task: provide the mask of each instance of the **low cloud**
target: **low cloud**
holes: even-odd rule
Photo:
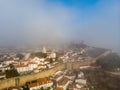
[[[31,1],[27,2],[21,1],[13,1],[9,2],[5,1],[1,1],[1,6],[0,10],[2,14],[1,13],[0,17],[2,20],[0,23],[3,24],[1,28],[1,32],[0,36],[4,39],[1,40],[0,38],[0,42],[4,44],[12,44],[10,43],[17,44],[15,43],[22,44],[32,44],[49,43],[56,43],[68,40],[67,35],[67,33],[64,33],[65,30],[68,25],[70,19],[73,18],[72,13],[65,7],[59,4],[51,4],[46,1],[40,1],[39,4],[37,2]],[[5,5],[2,5],[3,3]]]
[[[49,2],[46,0],[35,1],[31,0],[27,1],[21,0],[11,0],[13,1],[5,0],[1,0],[0,3],[0,45],[36,45],[44,43],[52,44],[68,42],[73,41],[80,42],[78,41],[83,40],[89,44],[92,45],[98,46],[105,47],[117,50],[119,48],[120,44],[119,38],[120,29],[118,23],[119,25],[120,9],[119,11],[120,6],[120,2],[116,0],[115,1],[111,0],[102,0],[98,1],[95,5],[86,7],[79,7],[79,3],[78,6],[67,6],[60,2]]]

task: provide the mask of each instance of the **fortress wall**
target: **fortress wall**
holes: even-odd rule
[[[1,90],[10,86],[14,86],[15,84],[15,78],[10,78],[12,79],[1,80],[0,83],[0,90]]]
[[[5,88],[12,87],[10,86],[15,86],[16,84],[16,79],[20,80],[18,81],[20,82],[16,85],[23,85],[27,82],[41,78],[46,77],[47,77],[54,74],[56,72],[60,70],[62,70],[66,68],[69,70],[73,69],[77,69],[78,68],[82,65],[87,65],[90,63],[85,63],[81,62],[83,63],[77,62],[68,62],[70,63],[59,64],[54,67],[54,68],[47,70],[37,73],[26,75],[17,77],[4,80],[1,80],[0,83],[0,90],[4,89]]]
[[[50,76],[51,75],[52,75],[59,70],[61,70],[65,68],[65,65],[63,64],[61,64],[51,69],[43,71],[42,72],[29,75],[23,76],[20,77],[20,85],[23,85],[27,82],[41,78]]]
[[[0,90],[4,89],[5,88],[12,87],[10,86],[15,86],[16,84],[16,79],[20,80],[19,81],[19,84],[17,85],[23,85],[27,82],[41,78],[50,76],[51,75],[52,75],[59,70],[65,69],[65,64],[60,64],[55,67],[51,69],[43,71],[42,72],[33,74],[21,76],[17,77],[4,80],[1,80],[0,83]]]

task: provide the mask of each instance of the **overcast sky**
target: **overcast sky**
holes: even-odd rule
[[[120,29],[119,25],[120,21],[120,0],[0,0],[0,45],[4,46],[15,45],[27,45],[31,44],[52,43],[60,43],[65,42],[74,41],[78,42],[82,40],[89,44],[93,46],[97,46],[101,47],[110,48],[119,51],[120,49]]]

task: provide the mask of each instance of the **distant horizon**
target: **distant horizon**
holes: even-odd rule
[[[43,44],[35,45],[26,46],[28,45],[24,46],[20,47],[22,46],[13,46],[15,45],[11,46],[13,45],[9,46],[0,46],[0,48],[12,49],[15,50],[13,49],[18,49],[25,48],[23,49],[32,48],[40,48],[47,47],[45,48],[53,46],[52,47],[53,49],[55,45],[55,47],[61,47],[68,46],[72,44],[81,44],[82,43],[90,47],[102,48],[105,49],[112,50],[114,52],[119,54],[120,56],[120,51],[118,50],[113,49],[99,46],[89,45],[88,43],[84,42],[80,41],[82,42],[69,42],[62,44],[64,43],[56,45],[51,44],[53,45],[49,44],[51,45],[47,44]]]
[[[120,25],[119,27],[120,19],[120,0],[38,0],[40,1],[34,0],[11,0],[13,1],[7,0],[0,0],[0,46],[6,46],[11,47],[9,46],[18,47],[27,46],[38,45],[42,43],[53,44],[59,44],[73,42],[79,42],[83,40],[86,43],[91,46],[106,48],[108,48],[120,53]]]

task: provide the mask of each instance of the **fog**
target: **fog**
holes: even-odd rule
[[[61,1],[57,1],[39,0],[40,1],[34,0],[0,0],[0,46],[21,46],[26,45],[24,46],[31,45],[37,45],[46,43],[49,44],[58,44],[75,41],[76,42],[80,42],[81,40],[85,41],[88,45],[103,47],[112,49],[116,51],[120,51],[120,40],[119,42],[120,34],[119,20],[120,14],[120,9],[119,11],[120,5],[120,1],[118,0],[99,0],[95,3],[94,4],[90,4],[82,5],[83,3],[75,1],[75,3],[73,4],[65,4],[67,3]]]

